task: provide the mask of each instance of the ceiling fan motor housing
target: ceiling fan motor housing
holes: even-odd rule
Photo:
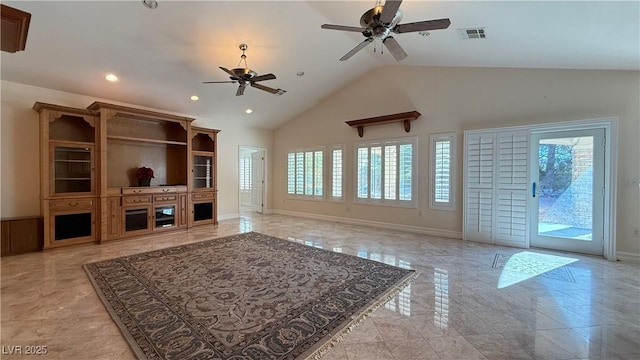
[[[233,72],[238,79],[246,80],[247,81],[251,79],[256,76],[258,76],[256,72],[248,68],[235,68],[230,70]]]
[[[363,34],[368,37],[374,36],[380,38],[386,38],[391,30],[401,21],[403,15],[401,10],[397,10],[395,15],[390,24],[386,25],[380,22],[380,17],[383,10],[385,6],[377,6],[364,13],[360,19],[360,23],[362,27],[366,27],[368,29]]]

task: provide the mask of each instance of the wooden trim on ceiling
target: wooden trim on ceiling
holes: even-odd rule
[[[28,31],[30,22],[31,14],[2,4],[0,4],[1,20],[1,50],[7,52],[13,53],[25,50]]]

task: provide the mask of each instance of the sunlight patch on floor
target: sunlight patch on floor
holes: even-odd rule
[[[501,289],[537,276],[547,272],[578,261],[578,259],[553,255],[543,254],[525,251],[513,255],[507,258],[505,263],[496,265],[497,257],[495,262],[493,268],[503,268],[499,278],[497,288]]]

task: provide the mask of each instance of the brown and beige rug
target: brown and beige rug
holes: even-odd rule
[[[139,359],[230,359],[234,360],[318,358],[357,323],[407,285],[417,274],[413,271],[349,255],[328,251],[252,232],[83,265],[105,306]]]

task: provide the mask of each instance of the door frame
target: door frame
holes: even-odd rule
[[[267,213],[265,209],[267,196],[267,156],[267,149],[259,147],[251,146],[246,146],[240,145],[238,148],[238,179],[237,183],[238,189],[238,211],[240,214],[242,207],[242,195],[239,184],[240,174],[240,159],[243,151],[253,151],[262,152],[263,156],[262,183],[262,203],[261,212],[262,214]]]
[[[597,256],[604,256],[605,222],[604,196],[597,189],[606,189],[604,181],[606,150],[602,153],[598,153],[606,143],[606,131],[602,128],[588,128],[581,127],[580,129],[556,131],[530,131],[529,168],[529,183],[532,187],[535,181],[537,188],[541,188],[539,173],[539,150],[540,140],[576,137],[593,137],[592,157],[593,161],[592,196],[592,241],[583,241],[570,238],[547,236],[539,234],[539,206],[541,190],[535,189],[536,199],[532,199],[533,187],[527,196],[530,200],[527,204],[529,212],[529,244],[543,249],[550,244],[558,242],[565,245],[558,248],[548,247],[548,249],[570,252],[589,254]],[[538,239],[538,244],[532,244]],[[596,204],[603,207],[595,207]]]
[[[550,133],[554,132],[593,129],[603,129],[605,138],[604,175],[604,185],[605,189],[603,205],[604,205],[604,227],[603,256],[608,260],[613,261],[617,261],[616,250],[616,229],[617,177],[618,149],[618,117],[603,118],[534,125],[530,127],[530,135],[542,133]],[[531,193],[532,189],[531,181],[529,181],[528,188],[528,192]],[[530,222],[532,225],[533,215],[530,211]]]
[[[616,239],[617,213],[617,178],[618,156],[618,117],[604,117],[602,118],[540,123],[530,125],[514,126],[469,130],[465,130],[465,146],[468,132],[480,131],[484,132],[499,131],[529,131],[529,142],[532,133],[541,132],[569,131],[579,129],[604,129],[605,135],[605,150],[604,165],[605,177],[604,182],[605,188],[604,209],[604,258],[611,261],[617,261],[617,243]],[[466,149],[464,153],[465,159],[463,163],[463,193],[467,188]],[[530,248],[529,230],[527,230],[524,247]],[[467,226],[463,224],[463,239],[468,240],[465,230]],[[531,194],[532,188],[530,180],[527,186],[527,192]],[[463,194],[463,208],[466,209],[466,194]],[[531,223],[531,216],[529,212],[527,223]],[[532,156],[529,151],[528,157]]]

